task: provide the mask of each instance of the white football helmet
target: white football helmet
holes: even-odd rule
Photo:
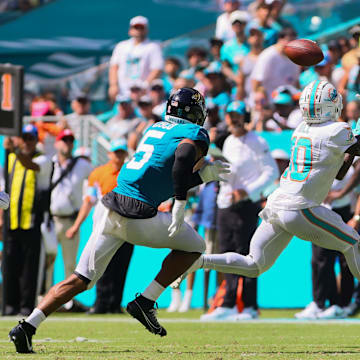
[[[325,80],[315,80],[306,86],[302,92],[299,103],[303,118],[304,121],[308,123],[322,123],[328,121],[336,121],[340,115],[343,107],[341,94],[339,94],[334,86]]]

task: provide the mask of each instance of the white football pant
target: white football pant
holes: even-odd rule
[[[171,223],[171,213],[158,212],[155,217],[147,219],[132,219],[123,217],[107,208],[100,202],[96,205],[93,217],[93,231],[89,240],[82,253],[78,264],[75,271],[91,281],[88,288],[91,288],[102,275],[114,254],[125,241],[135,245],[140,245],[153,248],[166,248],[191,252],[203,253],[205,250],[205,242],[201,237],[191,226],[184,222],[179,231],[174,237],[169,238],[168,228]]]

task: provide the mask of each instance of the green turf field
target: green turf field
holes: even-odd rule
[[[164,311],[160,311],[159,316],[168,332],[168,336],[161,338],[148,333],[141,325],[125,315],[108,316],[64,315],[56,315],[48,319],[37,332],[34,343],[36,355],[15,355],[13,343],[7,343],[7,332],[16,323],[16,319],[0,319],[0,359],[44,359],[59,360],[72,359],[76,360],[91,359],[188,359],[192,360],[203,359],[209,360],[242,359],[360,359],[360,319],[335,322],[296,322],[283,319],[293,319],[294,310],[262,310],[259,321],[242,323],[204,323],[198,322],[201,311],[194,311],[184,314],[168,314]]]

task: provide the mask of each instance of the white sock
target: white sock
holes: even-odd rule
[[[153,280],[142,294],[145,298],[155,301],[157,300],[165,289],[162,285],[160,285],[157,281]]]
[[[30,315],[29,315],[25,321],[30,324],[36,328],[38,328],[38,327],[46,318],[45,314],[39,309],[37,308],[36,307]]]

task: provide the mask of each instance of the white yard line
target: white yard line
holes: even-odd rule
[[[240,324],[317,324],[322,325],[333,324],[337,324],[360,325],[360,319],[356,318],[344,319],[322,320],[300,320],[289,318],[269,318],[239,321],[209,321],[203,322],[198,319],[176,318],[159,318],[160,323],[181,323],[214,324],[219,323]],[[51,317],[46,320],[46,322],[95,322],[130,323],[137,322],[133,319],[128,317],[92,317]],[[3,316],[5,317],[0,317],[0,322],[9,321],[16,321],[20,319],[20,317]]]

